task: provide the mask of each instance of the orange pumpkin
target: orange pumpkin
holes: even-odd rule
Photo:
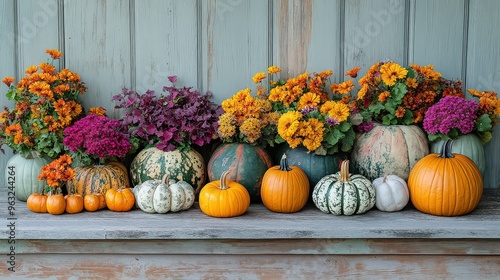
[[[70,214],[79,213],[83,211],[84,203],[83,198],[81,195],[75,194],[69,194],[65,196],[66,204],[65,212]]]
[[[135,196],[130,188],[119,188],[118,190],[110,189],[106,192],[105,199],[107,207],[112,211],[119,212],[125,212],[130,211],[135,204]]]
[[[244,186],[234,181],[226,180],[229,170],[222,173],[220,180],[213,181],[205,185],[202,189],[199,196],[199,206],[203,213],[209,216],[216,217],[233,217],[242,215],[248,210],[250,203],[250,194]]]
[[[37,193],[33,193],[28,197],[27,202],[27,206],[30,211],[37,213],[47,213],[47,208],[46,203],[47,199],[47,195]]]
[[[54,215],[59,215],[65,212],[66,204],[66,202],[63,195],[61,194],[52,194],[47,197],[46,205],[47,207],[47,212]]]
[[[129,188],[129,181],[127,169],[121,162],[111,162],[105,165],[91,166],[79,166],[74,169],[76,174],[72,181],[68,181],[68,193],[80,194],[80,195],[84,196],[89,194],[98,193],[105,195],[107,190],[112,188],[117,189],[121,186]]]
[[[106,208],[105,196],[101,194],[88,194],[90,195],[85,195],[84,200],[84,207],[86,211],[92,212]]]
[[[408,186],[412,203],[419,211],[430,214],[441,216],[457,216],[466,214],[475,209],[479,202],[482,195],[483,187],[483,180],[479,170],[472,160],[462,154],[451,154],[452,142],[453,141],[449,140],[443,143],[440,154],[431,154],[419,160],[410,173],[408,181]]]
[[[284,154],[281,159],[279,166],[272,167],[265,172],[262,180],[261,195],[262,201],[266,208],[274,212],[287,213],[291,213],[299,211],[304,207],[308,200],[310,187],[308,178],[303,170],[296,166],[289,166],[286,158],[286,154]]]

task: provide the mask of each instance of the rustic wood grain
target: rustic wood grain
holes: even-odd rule
[[[0,25],[2,32],[0,32],[0,40],[1,44],[0,51],[0,56],[1,60],[0,67],[0,79],[9,76],[14,76],[18,82],[19,81],[19,77],[16,72],[16,58],[15,54],[16,50],[16,40],[17,31],[15,28],[15,24],[13,15],[15,10],[15,4],[14,0],[9,0],[5,1],[0,1]],[[8,160],[13,154],[12,150],[5,145],[1,148],[5,149],[5,154],[0,152],[0,185],[3,186],[7,184],[6,179],[4,174]],[[14,103],[8,100],[6,96],[7,87],[3,84],[0,84],[0,111],[3,111],[3,107],[7,106],[12,109]]]
[[[483,91],[488,90],[492,90],[500,94],[500,50],[498,46],[500,45],[500,34],[495,27],[500,25],[500,2],[493,0],[481,1],[475,0],[471,0],[470,5],[468,37],[467,68],[465,87]],[[484,178],[485,185],[498,188],[500,183],[500,126],[497,125],[493,134],[493,139],[485,146],[486,166],[487,166]]]
[[[108,210],[75,214],[66,214],[58,216],[34,213],[28,210],[24,202],[17,201],[16,206],[17,223],[16,234],[17,239],[147,239],[301,239],[390,238],[479,238],[487,239],[500,238],[500,191],[486,190],[476,210],[467,215],[458,217],[439,217],[421,213],[409,205],[403,211],[390,213],[373,209],[362,215],[348,216],[336,216],[320,212],[314,205],[309,204],[300,213],[284,214],[270,212],[261,204],[253,204],[244,216],[225,219],[208,217],[201,212],[197,204],[187,211],[164,214],[148,214],[137,209],[130,212],[112,212]],[[0,217],[7,217],[6,190],[1,188]],[[0,231],[4,240],[8,235],[8,229],[3,227]]]

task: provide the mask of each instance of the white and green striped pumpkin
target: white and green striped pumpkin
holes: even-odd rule
[[[130,171],[132,183],[136,186],[148,180],[162,180],[167,173],[171,179],[178,181],[184,181],[190,184],[198,192],[205,183],[206,171],[204,159],[198,152],[193,149],[186,151],[177,150],[165,152],[155,147],[151,147],[143,150],[135,157],[131,164]]]
[[[176,212],[189,209],[193,204],[195,200],[195,195],[193,187],[188,183],[184,181],[179,181],[169,180],[167,175],[163,183],[161,180],[148,180],[137,186],[133,189],[136,201],[136,207],[148,213],[159,213]]]
[[[28,197],[33,193],[42,193],[46,184],[45,180],[38,181],[38,177],[41,172],[41,167],[51,162],[51,159],[45,156],[36,156],[28,158],[24,158],[19,154],[15,154],[8,160],[5,172],[5,181],[8,186],[13,186],[15,191],[16,198],[22,201],[27,201]]]
[[[325,213],[330,213],[334,215],[345,215],[362,214],[374,207],[376,199],[375,189],[370,180],[363,176],[358,174],[353,175],[349,173],[349,161],[345,159],[342,163],[340,171],[334,174],[328,175],[322,178],[316,185],[313,191],[312,197],[314,203],[318,209]]]

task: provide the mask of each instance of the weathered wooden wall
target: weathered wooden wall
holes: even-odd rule
[[[334,70],[334,81],[340,81],[345,70],[355,66],[368,67],[376,61],[390,59],[405,65],[411,62],[419,64],[433,64],[446,77],[463,79],[465,88],[500,90],[500,33],[496,30],[500,23],[500,1],[492,0],[276,0],[105,0],[2,0],[0,4],[0,77],[15,75],[18,80],[26,67],[46,59],[45,48],[56,48],[62,50],[65,56],[59,65],[77,71],[90,89],[82,98],[86,107],[102,105],[116,117],[121,113],[114,110],[111,96],[119,92],[123,86],[142,92],[149,88],[161,91],[168,75],[178,75],[180,84],[192,86],[202,91],[212,90],[215,102],[220,102],[242,88],[252,87],[251,77],[255,72],[264,70],[271,64],[280,65],[289,76],[305,70],[311,71]],[[485,187],[495,187],[500,181],[500,128],[496,127],[494,139],[486,146],[488,168],[485,175]],[[0,170],[4,170],[7,160],[13,154],[9,151],[4,155],[0,155]],[[0,105],[12,105],[6,99],[5,94],[0,94]],[[1,175],[0,186],[5,181]]]

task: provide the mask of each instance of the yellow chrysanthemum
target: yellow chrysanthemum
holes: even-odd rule
[[[355,99],[359,100],[363,99],[367,92],[369,88],[368,84],[363,84],[360,90],[359,90],[357,94],[357,98]]]
[[[320,113],[325,114],[331,110],[331,109],[335,107],[336,101],[330,100],[328,101],[327,101],[321,105],[320,110],[319,108]]]
[[[309,151],[313,151],[320,147],[323,140],[324,124],[315,118],[310,118],[307,122],[303,122],[303,128],[305,129],[301,130],[301,134],[304,138],[302,143]]]
[[[249,143],[253,143],[260,138],[261,134],[261,122],[259,119],[255,118],[249,118],[244,121],[240,127],[240,131],[247,139]]]
[[[392,86],[396,83],[397,79],[401,79],[405,78],[408,72],[407,70],[396,63],[388,62],[381,66],[380,69],[381,77],[384,83],[388,86]]]
[[[297,105],[297,109],[300,110],[306,107],[317,107],[320,103],[321,101],[320,96],[314,93],[310,92],[309,92],[301,96],[300,98]]]
[[[280,136],[286,140],[288,138],[292,137],[297,130],[299,126],[299,122],[302,117],[301,113],[297,111],[288,111],[281,116],[278,122],[278,132]]]
[[[332,118],[337,120],[339,122],[346,121],[350,114],[350,111],[349,106],[341,102],[336,102],[334,107],[329,111],[328,110],[328,115]]]
[[[91,107],[88,112],[88,114],[92,114],[100,116],[105,116],[106,114],[106,109],[102,107]]]
[[[303,73],[297,76],[298,86],[302,88],[305,88],[306,86],[309,75],[308,71]]]
[[[227,139],[233,137],[236,132],[235,119],[233,115],[228,113],[223,113],[225,114],[220,115],[218,122],[218,134],[221,139]]]
[[[255,83],[259,83],[264,79],[266,78],[266,74],[263,72],[259,72],[255,74],[252,78],[253,82]]]
[[[483,94],[479,91],[472,89],[468,89],[468,91],[472,96],[481,97],[482,95]]]
[[[277,73],[281,71],[280,67],[276,66],[271,66],[269,67],[268,68],[268,73],[272,75],[273,74]]]
[[[332,84],[330,87],[331,91],[336,94],[348,94],[354,87],[352,80],[348,80],[348,81],[342,83],[336,84]]]

